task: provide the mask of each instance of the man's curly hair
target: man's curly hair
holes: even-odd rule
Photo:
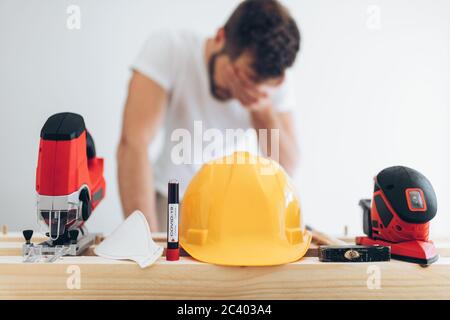
[[[236,9],[226,23],[224,28],[226,41],[224,51],[234,60],[247,50],[254,56],[253,68],[259,81],[277,77],[284,75],[285,70],[293,65],[300,47],[300,33],[296,23],[288,11],[281,3],[276,0],[245,0]]]

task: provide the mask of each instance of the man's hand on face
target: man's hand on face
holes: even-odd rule
[[[246,108],[250,111],[255,111],[263,109],[270,106],[271,102],[269,96],[266,92],[262,90],[261,86],[252,81],[248,76],[241,72],[231,65],[230,65],[225,68],[225,80],[227,83],[233,97],[239,101]]]

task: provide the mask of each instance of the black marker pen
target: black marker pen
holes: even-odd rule
[[[168,184],[168,196],[167,219],[167,241],[166,260],[170,261],[174,261],[179,260],[179,242],[178,238],[179,230],[178,232],[179,216],[179,185],[178,181],[174,180],[170,180]]]

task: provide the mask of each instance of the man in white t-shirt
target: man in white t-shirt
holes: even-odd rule
[[[278,132],[278,160],[288,173],[292,173],[296,165],[298,151],[291,111],[295,104],[285,71],[292,66],[299,50],[300,34],[296,24],[286,8],[275,0],[245,0],[238,6],[224,26],[220,28],[214,37],[204,38],[191,32],[158,32],[151,35],[132,65],[133,74],[130,81],[128,97],[124,111],[122,133],[117,155],[119,187],[125,217],[138,208],[145,214],[153,231],[162,231],[166,225],[167,182],[171,179],[177,179],[180,183],[180,197],[200,165],[197,147],[181,151],[182,162],[173,150],[185,132],[191,134],[193,146],[197,143],[194,139],[208,140],[206,132],[217,134],[232,129],[267,129],[266,141],[272,141],[273,132]],[[148,152],[149,146],[160,129],[164,129],[164,142],[161,153],[155,163],[151,163]],[[261,152],[271,156],[271,143],[267,143]],[[233,151],[223,147],[223,154]],[[236,149],[240,149],[238,140]]]

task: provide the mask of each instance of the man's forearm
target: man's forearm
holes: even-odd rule
[[[158,218],[156,214],[155,193],[153,183],[153,176],[152,167],[150,163],[146,148],[137,148],[121,143],[119,146],[117,154],[118,168],[119,190],[123,209],[125,216],[129,215],[135,210],[139,210],[143,212],[147,219],[153,232],[158,231]]]
[[[279,140],[273,143],[278,143],[279,151],[279,159],[274,159],[279,161],[280,163],[289,174],[293,174],[298,162],[298,148],[297,141],[293,135],[289,131],[285,129],[277,114],[271,107],[264,108],[264,109],[252,111],[251,116],[253,125],[256,130],[263,129],[267,129],[267,139],[266,143],[261,145],[262,150],[266,155],[273,156],[273,150],[276,146],[272,144],[272,136],[271,129],[279,129]]]

